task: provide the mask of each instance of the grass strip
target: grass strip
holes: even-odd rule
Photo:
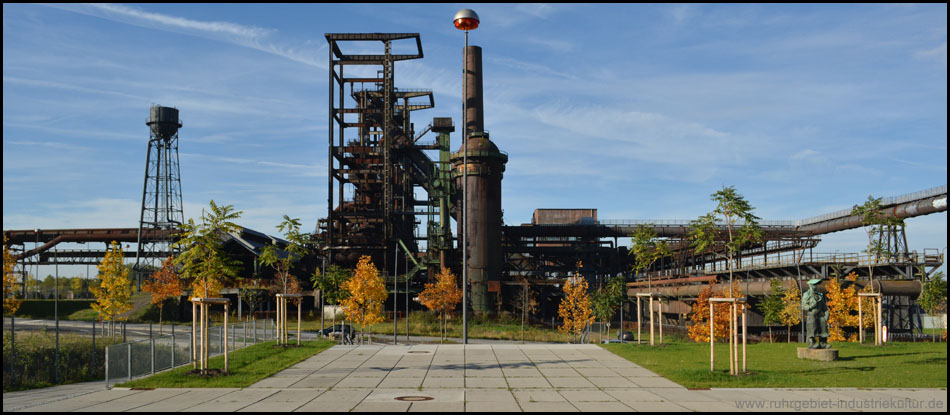
[[[761,343],[748,345],[747,360],[748,375],[732,376],[728,373],[728,344],[717,343],[715,350],[716,372],[709,371],[709,344],[675,341],[656,346],[629,344],[607,344],[601,346],[610,351],[687,388],[815,388],[838,387],[873,388],[947,388],[947,343],[889,343],[883,346],[861,345],[854,343],[836,343],[832,345],[839,350],[839,361],[823,362],[798,359],[796,349],[805,345],[794,343]],[[741,368],[741,345],[739,363]]]
[[[300,346],[276,346],[275,340],[261,343],[229,353],[229,375],[212,377],[204,377],[187,373],[193,370],[191,364],[145,378],[115,385],[119,387],[144,388],[240,388],[247,387],[280,371],[335,345],[333,341],[303,341]],[[223,355],[210,359],[209,368],[214,369],[223,369],[224,364]]]

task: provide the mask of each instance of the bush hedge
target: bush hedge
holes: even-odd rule
[[[54,319],[54,300],[27,299],[23,301],[21,305],[17,310],[15,314],[16,317],[22,317],[38,319]],[[59,300],[58,313],[61,319],[65,319],[65,317],[80,310],[89,309],[97,300],[83,299],[77,300]]]
[[[12,351],[9,331],[3,331],[3,391],[29,389],[54,385],[55,355],[55,333],[42,331],[38,332],[17,332],[16,337],[16,349],[14,365],[15,376],[11,376],[10,366]],[[122,338],[97,337],[95,346],[96,350],[92,350],[92,337],[60,334],[59,373],[60,384],[104,379],[104,355],[106,346],[120,343]]]

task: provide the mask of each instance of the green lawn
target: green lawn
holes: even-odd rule
[[[275,347],[274,340],[247,347],[229,354],[229,363],[230,375],[215,377],[204,377],[186,374],[193,370],[191,365],[175,369],[137,380],[115,385],[119,387],[146,388],[241,388],[249,386],[303,360],[335,345],[333,341],[304,341],[301,346]],[[210,368],[224,369],[223,355],[210,359]]]
[[[803,344],[769,343],[749,344],[747,351],[747,367],[751,374],[736,377],[728,375],[728,349],[726,344],[716,343],[716,372],[709,372],[709,344],[675,341],[656,347],[632,344],[613,344],[601,345],[606,349],[688,388],[708,388],[785,387],[808,388],[839,387],[874,388],[947,388],[947,343],[891,343],[878,347],[853,343],[836,343],[832,345],[839,350],[839,360],[831,363],[797,359],[796,349]],[[739,363],[741,367],[741,344]]]

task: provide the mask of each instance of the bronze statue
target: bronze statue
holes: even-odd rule
[[[808,282],[810,288],[802,297],[802,307],[806,315],[806,336],[809,349],[829,349],[830,345],[826,342],[829,335],[827,327],[827,323],[829,318],[829,313],[824,295],[816,290],[816,286],[822,280],[818,279],[813,279]]]

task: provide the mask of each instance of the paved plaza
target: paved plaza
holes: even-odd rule
[[[204,389],[105,390],[101,382],[3,394],[3,411],[160,411],[286,411],[341,412],[350,411],[427,412],[656,411],[947,411],[947,393],[945,389],[731,389],[689,390],[595,345],[534,344],[482,344],[478,345],[336,346],[246,388]]]

